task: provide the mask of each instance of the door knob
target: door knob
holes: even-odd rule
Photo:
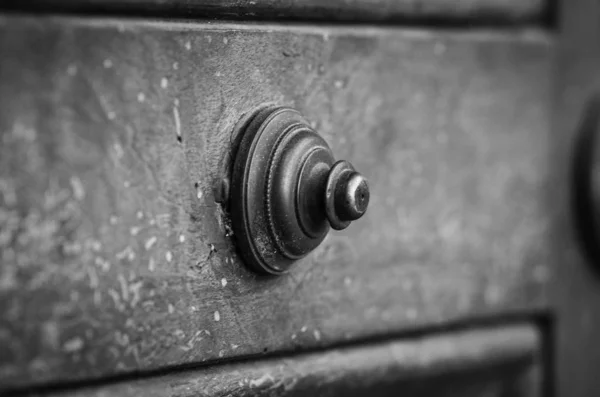
[[[578,127],[577,136],[574,147],[572,182],[572,206],[580,242],[584,251],[597,271],[600,272],[600,96],[595,96],[588,101],[584,110],[582,119]]]
[[[366,212],[370,196],[367,181],[348,161],[336,161],[331,150],[325,141],[295,109],[272,106],[259,111],[240,129],[241,139],[235,156],[231,180],[230,201],[232,226],[239,250],[245,262],[254,270],[262,273],[279,274],[286,272],[296,261],[304,257],[321,243],[331,228],[342,231]]]

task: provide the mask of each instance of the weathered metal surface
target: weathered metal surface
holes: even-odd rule
[[[397,341],[376,343],[294,356],[191,370],[164,376],[74,391],[60,395],[77,397],[136,396],[251,396],[395,396],[492,397],[540,397],[541,377],[539,357],[541,338],[534,327],[526,325],[515,325],[490,329],[469,330]]]
[[[537,33],[469,33],[361,28],[319,28],[161,23],[77,19],[12,17],[0,19],[0,319],[0,383],[4,388],[192,363],[331,345],[340,341],[486,317],[547,309],[548,209],[545,197],[548,180],[548,123],[551,82],[552,44]],[[229,136],[241,116],[267,101],[295,107],[313,122],[338,156],[351,159],[371,183],[371,209],[358,226],[329,234],[323,244],[285,277],[256,277],[239,262],[227,216],[215,201],[213,188],[228,160]]]
[[[178,16],[201,18],[215,18],[255,20],[286,20],[392,22],[417,23],[430,22],[443,23],[496,24],[507,24],[546,23],[551,15],[553,5],[552,0],[358,0],[194,0],[3,0],[0,7],[31,11],[74,12],[86,12],[100,14],[124,13],[137,15]]]

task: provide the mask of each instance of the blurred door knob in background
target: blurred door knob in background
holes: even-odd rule
[[[369,189],[366,179],[347,161],[335,161],[332,151],[324,140],[297,111],[284,107],[269,107],[259,111],[242,127],[240,143],[234,161],[230,195],[232,223],[238,246],[244,260],[251,268],[261,273],[278,274],[286,272],[294,262],[304,257],[321,243],[331,227],[337,230],[342,230],[365,213],[369,202]]]
[[[594,264],[600,264],[600,138],[600,97],[595,97],[590,100],[584,112],[582,120],[578,128],[575,150],[573,174],[573,209],[579,234],[584,250]]]

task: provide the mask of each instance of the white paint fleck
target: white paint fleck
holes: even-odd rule
[[[99,240],[91,239],[87,241],[87,245],[95,252],[99,252],[102,248],[102,244]]]
[[[113,67],[113,63],[112,60],[107,58],[103,62],[103,67],[107,69],[111,68]]]
[[[116,157],[119,159],[121,159],[124,155],[124,151],[120,144],[118,143],[113,144],[113,146],[115,153]]]
[[[201,189],[198,189],[197,196],[198,199],[202,199],[203,195],[203,193]]]
[[[174,62],[172,66],[174,70],[178,70],[179,68],[179,64],[178,62]]]
[[[172,304],[168,304],[168,313],[170,314],[174,313],[175,310],[173,305]]]
[[[128,246],[120,252],[116,254],[116,258],[120,260],[126,258],[130,261],[132,261],[135,257],[135,253],[131,247],[129,246]]]
[[[215,311],[214,314],[214,320],[218,322],[219,320],[220,322],[220,315],[219,311]]]
[[[229,38],[225,37],[223,39],[223,44],[227,45],[228,43],[228,39]]]
[[[144,215],[142,211],[137,211],[136,216],[138,220],[139,218],[139,220],[143,219]]]
[[[182,136],[181,128],[181,124],[179,112],[177,106],[174,106],[173,109],[173,114],[176,132],[177,137],[178,137],[180,141]]]
[[[259,378],[255,379],[251,379],[249,382],[249,386],[252,387],[259,387],[268,382],[269,381],[274,381],[273,377],[269,374],[265,374]]]
[[[155,236],[153,236],[147,240],[146,241],[144,244],[144,248],[147,250],[150,250],[154,245],[157,241],[157,237]]]
[[[78,70],[77,65],[73,64],[70,64],[67,68],[67,74],[70,76],[74,76],[76,75]]]
[[[135,283],[134,283],[129,286],[129,289],[133,296],[131,301],[130,303],[132,307],[135,307],[140,300],[140,290],[143,285],[143,281],[139,281]]]
[[[116,113],[113,111],[109,111],[107,114],[108,119],[110,120],[114,120],[116,117]]]
[[[232,351],[233,350],[234,350],[238,348],[240,346],[236,344],[231,344]]]
[[[138,93],[137,98],[138,102],[142,103],[146,101],[145,100],[146,98],[144,93],[143,92],[139,92],[141,93]]]
[[[188,51],[191,50],[191,43],[192,42],[188,41],[185,43],[185,47]]]
[[[301,329],[300,331],[302,332],[306,332],[308,328],[305,324]]]
[[[167,78],[163,77],[160,84],[161,88],[166,89],[168,86],[168,82]]]
[[[85,196],[85,190],[81,181],[78,177],[74,176],[70,177],[70,182],[73,193],[74,198],[79,201],[81,201]]]
[[[224,352],[225,351],[221,350],[218,355],[219,357],[223,357],[224,356]]]
[[[82,349],[83,345],[83,341],[80,337],[76,337],[67,341],[63,346],[64,351],[68,352],[69,353],[73,353],[78,351]]]
[[[291,337],[292,340],[294,340],[298,337],[297,336],[296,334],[292,334]]]
[[[222,278],[221,281],[222,288],[223,286],[224,288],[227,284],[227,282],[226,278]]]
[[[150,258],[149,261],[148,265],[148,269],[150,272],[154,272],[155,268],[155,262],[153,258]]]
[[[316,341],[320,341],[321,340],[321,336],[320,331],[316,330],[314,330],[313,334]]]
[[[138,226],[135,226],[130,228],[130,232],[131,236],[136,236],[140,232],[142,228]]]
[[[109,269],[110,271],[111,263],[107,261],[100,257],[96,257],[94,261],[95,265],[105,272],[107,272]]]
[[[180,243],[184,243],[186,238],[185,239],[185,235],[181,234],[179,237],[179,241]]]
[[[120,285],[121,289],[121,296],[123,301],[128,301],[129,299],[129,290],[127,282],[124,277],[122,273],[117,276],[117,279]]]
[[[335,88],[339,89],[343,87],[343,82],[342,80],[338,80],[334,82],[334,84]]]
[[[185,338],[185,334],[183,330],[179,329],[178,329],[174,331],[174,335],[178,338],[181,339]]]
[[[167,251],[165,255],[165,260],[166,258],[167,262],[171,262],[173,258],[173,256],[171,252],[172,251]]]
[[[218,70],[215,74],[216,77],[220,77],[221,76],[221,72],[219,71]]]

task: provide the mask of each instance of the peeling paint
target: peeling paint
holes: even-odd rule
[[[316,341],[320,341],[321,339],[321,335],[319,330],[314,330],[313,333],[313,335]]]

